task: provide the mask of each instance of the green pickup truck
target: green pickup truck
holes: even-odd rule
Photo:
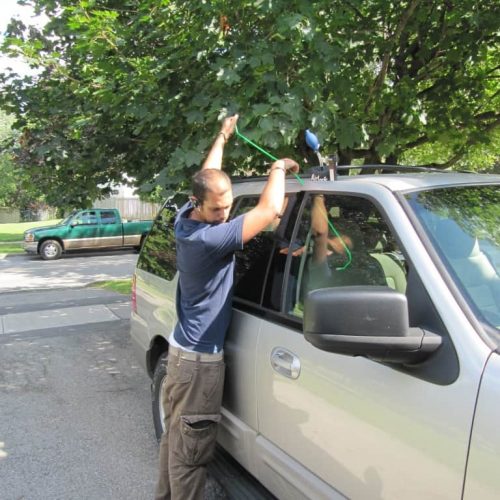
[[[54,260],[60,258],[63,253],[67,251],[85,249],[113,249],[127,247],[133,247],[140,249],[145,238],[151,228],[153,221],[144,221],[122,222],[119,211],[115,209],[88,209],[74,212],[62,221],[56,225],[35,228],[28,230],[24,233],[24,248],[26,252],[38,254],[45,260]]]

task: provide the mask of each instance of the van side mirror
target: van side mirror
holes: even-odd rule
[[[378,361],[397,363],[416,363],[422,361],[439,348],[442,342],[442,337],[419,328],[410,328],[409,323],[408,307],[406,296],[387,287],[375,286],[351,286],[345,287],[327,288],[315,290],[309,293],[305,301],[303,326],[305,339],[321,350],[353,356],[365,356]]]

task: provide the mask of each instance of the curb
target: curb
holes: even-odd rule
[[[92,284],[85,285],[79,284],[69,285],[65,287],[58,287],[50,288],[52,287],[38,288],[23,288],[9,289],[4,291],[0,290],[0,298],[2,295],[13,294],[11,295],[17,294],[33,292],[37,293],[42,292],[69,292],[75,290],[83,290],[91,288],[94,290],[99,290],[108,293],[123,297],[128,297],[128,295],[118,292],[111,290],[98,287],[92,287]]]
[[[31,255],[27,253],[0,253],[0,260],[4,260],[8,258],[19,258],[30,257]]]

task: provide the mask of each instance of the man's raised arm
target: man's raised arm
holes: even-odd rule
[[[271,167],[268,180],[262,192],[257,206],[245,214],[243,224],[243,242],[246,243],[254,237],[278,217],[280,217],[284,201],[285,189],[285,177],[288,172],[298,173],[299,167],[295,161],[288,159],[281,159],[274,162]]]
[[[220,132],[218,133],[205,161],[202,166],[201,170],[208,169],[222,169],[222,161],[224,146],[234,132],[238,118],[238,114],[224,119]]]

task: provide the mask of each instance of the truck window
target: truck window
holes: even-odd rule
[[[101,211],[100,213],[101,219],[101,223],[104,224],[116,224],[117,222],[116,217],[116,213],[113,211]]]
[[[73,220],[73,224],[80,225],[86,225],[97,224],[98,222],[97,215],[95,211],[84,211],[77,215]]]
[[[137,265],[138,268],[164,279],[171,281],[174,277],[176,273],[176,249],[174,229],[174,223],[176,212],[176,208],[166,204],[160,211],[143,246]]]

